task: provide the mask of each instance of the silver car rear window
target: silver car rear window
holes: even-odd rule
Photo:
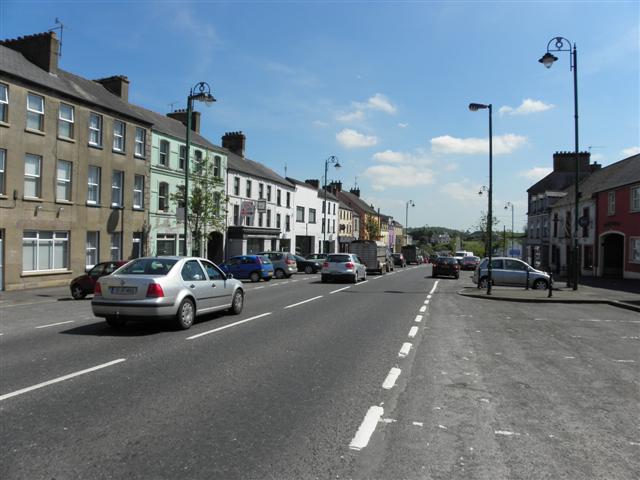
[[[348,255],[329,255],[326,260],[327,262],[334,263],[348,262],[352,260],[350,256]]]
[[[137,259],[129,263],[117,271],[116,274],[139,275],[166,275],[177,262],[179,260],[173,259],[151,258],[144,258],[142,259]]]

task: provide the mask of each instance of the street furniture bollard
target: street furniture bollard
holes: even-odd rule
[[[548,298],[550,298],[552,297],[553,281],[553,277],[552,273],[548,274],[550,275],[548,285]]]
[[[527,268],[526,278],[526,282],[525,289],[528,290],[529,288],[529,284],[530,270],[531,269]]]

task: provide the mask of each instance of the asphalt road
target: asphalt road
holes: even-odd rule
[[[245,309],[240,316],[213,315],[185,331],[174,331],[170,324],[134,323],[117,332],[91,315],[90,302],[50,298],[38,303],[0,307],[0,430],[2,479],[320,479],[335,478],[384,479],[458,478],[463,479],[636,479],[640,473],[640,434],[638,427],[640,319],[637,314],[605,306],[549,306],[484,301],[455,294],[467,278],[432,280],[424,265],[355,284],[321,284],[317,275],[298,275],[289,280],[247,285]]]

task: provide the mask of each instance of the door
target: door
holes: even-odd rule
[[[492,282],[497,285],[504,285],[505,280],[504,261],[501,259],[492,259],[491,265],[492,269]]]
[[[624,237],[620,234],[609,234],[603,238],[603,276],[610,277],[622,277],[623,273],[624,259]]]
[[[197,260],[188,260],[183,266],[181,272],[183,283],[196,299],[196,304],[197,313],[211,309],[215,302],[215,297],[214,288]]]
[[[525,286],[526,283],[527,267],[524,263],[514,259],[504,259],[504,280],[506,285],[521,286]]]
[[[231,305],[233,290],[232,282],[228,282],[220,269],[210,262],[202,260],[201,262],[206,271],[209,281],[209,285],[210,293],[212,293],[212,308],[216,309],[229,307]]]

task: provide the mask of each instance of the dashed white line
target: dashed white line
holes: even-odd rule
[[[39,326],[35,327],[37,329],[45,328],[49,327],[56,326],[64,324],[72,323],[75,321],[71,320],[69,321],[59,322],[57,323]]]
[[[429,299],[426,299],[424,302],[425,305],[428,305],[430,301]]]
[[[265,288],[265,286],[261,286],[259,287],[255,287],[254,290],[261,289]]]
[[[403,343],[403,344],[398,354],[399,357],[403,358],[407,356],[409,354],[412,347],[412,344],[407,342],[408,343]]]
[[[410,330],[408,336],[411,338],[415,337],[418,331],[418,327],[416,326],[412,326]]]
[[[423,319],[423,315],[416,315],[415,320],[415,322],[420,323]]]
[[[211,330],[194,335],[186,338],[186,340],[190,340],[206,335],[213,333],[245,323],[260,318],[264,317],[271,314],[271,312],[267,312],[262,314],[227,325]]]
[[[426,312],[427,307],[424,305],[420,307],[419,312],[423,313]]]
[[[315,297],[287,306],[283,308],[286,309],[287,309],[295,307],[312,301],[324,297],[321,295]]]
[[[435,291],[439,282],[439,280],[436,280],[433,287],[429,293],[429,294],[433,294]]]
[[[389,372],[386,378],[383,383],[382,388],[385,389],[390,389],[394,387],[397,379],[401,373],[400,369],[396,367],[393,367]]]
[[[127,359],[122,358],[86,369],[66,375],[41,383],[9,393],[0,396],[0,401],[3,401],[7,399],[53,384],[60,382],[88,373],[111,366],[112,365],[123,362]]]
[[[365,280],[361,282],[360,281],[358,285],[362,285],[363,284],[368,283],[368,280]]]
[[[361,450],[367,446],[371,437],[374,432],[378,422],[384,413],[384,409],[379,406],[371,406],[367,412],[363,421],[357,431],[349,446],[350,449],[355,450]]]
[[[376,276],[378,277],[373,277],[373,280],[377,280],[383,278],[380,276]]]
[[[432,295],[430,294],[428,295],[427,296],[427,300],[431,299],[432,297]]]
[[[330,292],[328,293],[332,294],[345,290],[351,288],[349,285],[348,287],[344,287]]]

